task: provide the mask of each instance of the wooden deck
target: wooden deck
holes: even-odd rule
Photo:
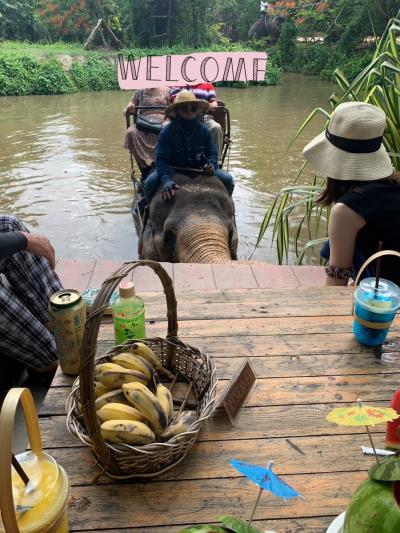
[[[273,288],[293,288],[309,286],[320,286],[324,285],[325,276],[324,269],[318,266],[280,266],[264,264],[260,262],[253,264],[234,263],[226,264],[182,264],[162,263],[173,280],[175,291],[179,292],[193,290]],[[122,263],[117,261],[93,261],[61,259],[57,262],[56,270],[66,288],[73,288],[82,291],[89,287],[98,287],[108,275],[118,268]],[[135,269],[134,277],[137,293],[161,291],[161,283],[151,269],[147,268]]]
[[[90,451],[68,433],[65,424],[65,402],[72,380],[58,373],[41,409],[40,421],[44,446],[67,470],[72,486],[69,513],[71,532],[96,531],[140,533],[175,533],[188,524],[211,522],[220,514],[231,514],[248,519],[259,490],[229,465],[230,459],[235,458],[265,465],[270,459],[274,460],[274,471],[305,496],[306,500],[298,499],[284,502],[267,493],[263,493],[253,526],[282,533],[322,533],[335,516],[344,510],[353,491],[364,478],[374,459],[361,454],[360,445],[370,445],[364,428],[338,427],[327,422],[325,417],[333,407],[350,405],[359,397],[372,405],[387,406],[399,383],[399,324],[394,325],[382,358],[380,351],[361,347],[352,336],[351,288],[318,288],[204,290],[185,292],[181,286],[178,296],[179,335],[185,342],[203,348],[213,357],[220,380],[218,390],[222,390],[244,357],[249,357],[259,380],[234,429],[220,411],[216,411],[201,433],[197,443],[183,462],[159,478],[145,482],[117,484],[103,477],[96,486],[91,481],[98,471]],[[163,293],[146,294],[147,336],[166,335],[165,303]],[[100,331],[98,355],[113,344],[112,324],[103,324]],[[376,447],[384,446],[385,425],[373,427]],[[96,269],[88,266],[86,280],[95,279]],[[223,276],[217,278],[212,267],[214,283],[224,283]],[[175,274],[175,283],[183,280]]]

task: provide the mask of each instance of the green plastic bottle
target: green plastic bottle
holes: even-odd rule
[[[135,295],[135,290],[132,282],[122,282],[119,286],[119,300],[112,305],[112,311],[115,337],[115,341],[117,345],[121,344],[129,339],[141,339],[145,338],[145,318],[144,303],[142,299]]]

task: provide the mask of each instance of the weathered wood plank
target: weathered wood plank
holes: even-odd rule
[[[211,336],[232,337],[244,335],[248,336],[271,335],[275,336],[284,335],[302,335],[306,334],[310,336],[314,334],[351,333],[353,326],[353,318],[349,316],[317,316],[312,318],[296,317],[273,318],[235,319],[205,320],[185,320],[179,321],[179,329],[178,333],[181,338]],[[146,324],[146,337],[165,336],[165,321],[154,321],[154,323]],[[99,335],[99,339],[109,339],[113,328],[112,324],[104,324]],[[391,328],[389,338],[400,329],[400,322],[396,321]]]
[[[324,532],[335,517],[322,516],[317,518],[292,518],[273,520],[254,520],[253,525],[261,531],[275,531],[281,533],[320,533]],[[118,530],[114,529],[107,529],[107,533],[138,533],[138,528],[119,528]],[[157,527],[140,527],[140,533],[160,533],[160,528],[156,526]],[[177,526],[163,526],[162,533],[177,533]],[[87,530],[73,530],[77,533],[82,533]],[[233,509],[230,514],[236,515],[236,513]],[[192,524],[191,522],[185,525],[186,527]],[[212,520],[208,520],[208,522],[213,524]]]
[[[333,425],[326,421],[326,417],[330,410],[336,407],[350,405],[343,403],[333,404],[304,405],[282,406],[256,407],[245,407],[240,414],[237,425],[233,428],[227,417],[217,410],[209,421],[205,425],[203,430],[199,436],[199,441],[229,441],[241,439],[250,439],[300,437],[319,435],[350,434],[363,433],[366,428],[352,428]],[[40,424],[44,446],[53,448],[72,447],[79,447],[82,443],[66,431],[65,416],[50,416],[40,418]],[[385,432],[385,426],[376,426],[371,428],[372,432],[380,433]],[[375,401],[373,405],[386,407],[389,402]]]
[[[397,390],[400,379],[400,373],[388,373],[384,374],[370,374],[341,376],[337,375],[333,376],[258,378],[255,387],[248,398],[247,405],[251,407],[277,405],[314,404],[337,402],[351,403],[360,398],[367,402],[384,401],[390,402],[394,390]],[[71,387],[57,387],[49,390],[44,404],[41,409],[41,413],[51,415],[65,413],[65,402]],[[217,397],[226,387],[228,380],[220,379],[217,386]],[[174,388],[174,393],[179,397],[184,397],[184,392],[177,384]]]
[[[69,518],[72,531],[81,529],[100,530],[107,524],[117,529],[127,527],[166,526],[187,524],[189,515],[192,523],[208,522],[218,515],[234,513],[238,516],[249,516],[259,489],[242,478],[227,481],[219,479],[186,481],[170,483],[156,482],[116,485],[78,486],[73,487],[69,505]],[[277,519],[289,516],[294,519],[310,516],[335,516],[344,510],[352,493],[359,483],[366,477],[364,472],[339,473],[332,474],[305,475],[284,476],[283,479],[292,486],[299,489],[306,499],[296,499],[283,503],[280,499],[265,495],[261,498],[256,514],[256,520]]]
[[[374,464],[375,459],[371,456],[366,456],[361,453],[360,447],[369,445],[368,435],[364,433],[355,435],[341,435],[319,436],[285,439],[260,439],[256,441],[250,440],[239,440],[226,443],[222,441],[216,442],[197,442],[183,462],[158,478],[158,480],[181,480],[241,477],[239,473],[230,466],[230,459],[235,458],[262,465],[266,463],[266,459],[272,457],[279,470],[280,474],[292,474],[336,472],[340,463],[340,470],[366,470]],[[91,484],[93,478],[98,472],[98,468],[95,464],[95,458],[87,446],[79,451],[80,462],[76,462],[76,456],[67,448],[50,448],[46,451],[55,458],[67,471],[70,481],[74,485],[84,485]],[[109,484],[110,480],[104,476],[99,479],[100,484]],[[383,435],[378,435],[376,439],[376,445],[382,445]]]
[[[335,300],[339,302],[346,298],[351,306],[351,301],[354,290],[352,287],[332,287],[324,286],[313,289],[307,288],[308,287],[286,288],[233,289],[224,290],[220,289],[208,290],[189,290],[180,292],[178,300],[184,304],[196,303],[201,304],[208,304],[238,302],[257,302],[263,304],[268,304],[271,302],[275,305],[281,302],[291,302],[295,305],[295,300],[299,299],[303,302],[308,301],[316,302],[325,300]],[[159,298],[159,293],[147,293],[145,299],[151,303],[155,301]]]
[[[289,356],[249,357],[257,378],[280,377],[335,375],[376,374],[398,372],[398,360],[383,362],[371,353],[358,353],[356,357],[342,353],[338,355],[334,354]],[[236,357],[212,357],[217,370],[217,378],[222,379],[230,379],[242,362],[243,358],[248,356],[248,352],[240,351]],[[53,387],[66,386],[71,386],[74,378],[57,374],[53,382]],[[211,355],[211,350],[206,350]]]

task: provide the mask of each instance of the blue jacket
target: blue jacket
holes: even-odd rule
[[[156,169],[162,184],[171,179],[172,175],[180,171],[169,168],[172,166],[177,166],[198,169],[203,167],[203,165],[208,163],[212,165],[214,170],[218,169],[217,151],[207,127],[197,119],[194,124],[189,127],[179,121],[179,119],[176,119],[162,129],[158,139],[156,151]]]

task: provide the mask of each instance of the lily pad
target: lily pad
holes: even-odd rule
[[[227,527],[229,531],[236,533],[260,533],[260,531],[250,525],[244,520],[229,516],[222,515],[216,518],[221,522]]]
[[[369,470],[368,474],[370,478],[379,481],[400,481],[400,458],[397,454],[395,455],[389,456],[382,460],[377,464],[373,465]]]

